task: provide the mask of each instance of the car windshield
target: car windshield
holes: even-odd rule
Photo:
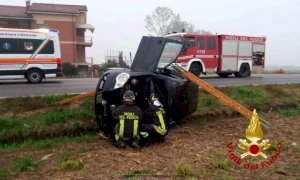
[[[182,44],[173,42],[168,42],[166,43],[160,58],[158,64],[158,68],[165,68],[175,60],[179,54],[182,48]]]

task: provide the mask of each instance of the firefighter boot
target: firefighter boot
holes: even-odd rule
[[[133,148],[140,149],[140,147],[139,140],[136,138],[134,138],[131,143],[131,145]]]
[[[122,149],[126,148],[126,146],[125,142],[121,139],[117,140],[119,141],[114,142],[114,146],[120,149]]]

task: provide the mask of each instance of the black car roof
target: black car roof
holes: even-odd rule
[[[157,66],[166,42],[172,42],[181,43],[178,41],[161,37],[153,37],[143,36],[135,56],[132,64],[131,67],[133,69],[148,71],[153,72],[156,70]]]

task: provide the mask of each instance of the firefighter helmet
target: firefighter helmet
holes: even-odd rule
[[[129,90],[128,90],[124,93],[123,97],[123,101],[128,102],[133,102],[135,100],[135,96],[133,91]]]
[[[149,104],[152,104],[156,106],[162,107],[162,104],[161,103],[154,93],[151,93],[148,100]]]

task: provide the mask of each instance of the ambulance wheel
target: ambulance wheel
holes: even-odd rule
[[[219,77],[226,78],[232,73],[217,73]]]
[[[41,82],[43,78],[43,74],[41,70],[37,69],[31,69],[29,70],[28,70],[26,74],[26,80],[27,78],[28,82],[33,83],[39,83]]]
[[[190,72],[197,76],[201,76],[200,75],[202,71],[202,66],[198,63],[192,63],[192,64],[189,69]]]
[[[250,69],[249,64],[244,63],[242,64],[241,64],[239,72],[235,73],[234,73],[236,77],[247,77],[251,75],[251,73]]]

